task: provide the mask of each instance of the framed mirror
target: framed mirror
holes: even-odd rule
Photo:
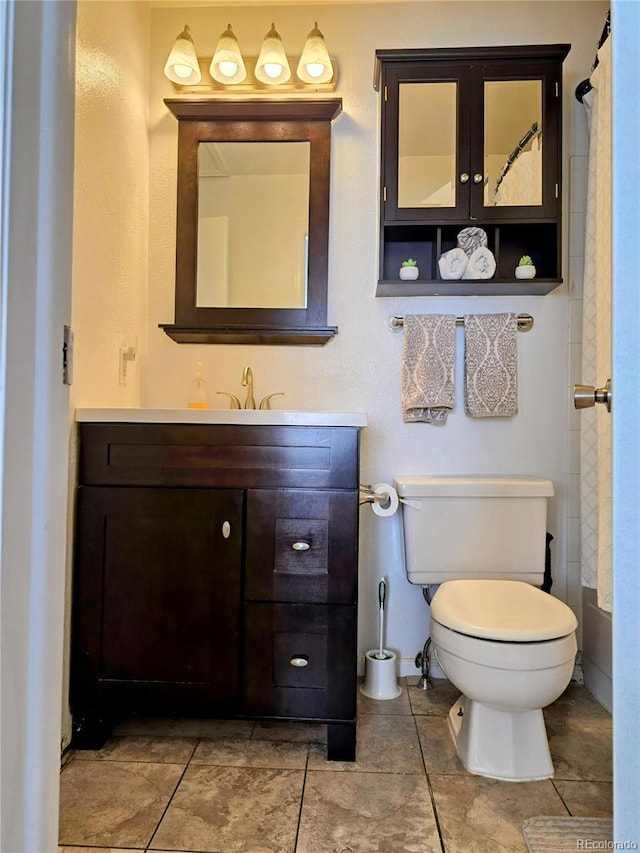
[[[175,323],[159,325],[171,338],[180,343],[324,344],[337,333],[337,327],[327,326],[327,298],[331,122],[341,112],[342,100],[332,99],[274,101],[260,100],[224,101],[169,99],[164,101],[179,121],[177,189]]]

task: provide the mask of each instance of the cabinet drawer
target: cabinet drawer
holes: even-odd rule
[[[245,605],[244,696],[244,712],[251,715],[293,717],[312,719],[354,719],[356,711],[356,607],[347,605],[296,605],[255,603]]]
[[[246,600],[353,604],[356,600],[358,528],[359,512],[357,491],[263,490],[249,490],[247,500],[247,524],[245,596]]]
[[[87,485],[130,485],[223,487],[240,488],[267,487],[342,488],[357,489],[359,433],[358,427],[312,427],[169,424],[163,425],[82,423],[80,427],[80,483]]]

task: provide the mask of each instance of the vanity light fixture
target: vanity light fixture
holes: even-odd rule
[[[291,78],[291,71],[281,37],[273,24],[265,36],[254,71],[256,79],[268,85],[276,85],[285,83]]]
[[[164,68],[165,75],[174,85],[177,91],[191,94],[238,93],[262,96],[277,92],[328,92],[336,90],[337,64],[330,57],[323,34],[315,21],[313,29],[308,33],[301,53],[296,64],[293,57],[287,55],[280,35],[273,24],[265,36],[258,56],[243,56],[231,23],[220,36],[212,58],[198,58],[188,25],[179,35]]]
[[[233,84],[242,83],[246,77],[246,67],[239,46],[237,38],[233,32],[231,24],[229,24],[226,30],[221,34],[209,69],[212,77],[219,82],[225,84]]]
[[[201,79],[201,73],[194,44],[189,26],[185,25],[184,30],[178,35],[165,65],[164,71],[166,78],[179,85],[191,85],[198,84]]]
[[[308,33],[297,69],[297,76],[304,82],[313,84],[329,82],[333,76],[333,68],[324,37],[316,21],[313,29]]]

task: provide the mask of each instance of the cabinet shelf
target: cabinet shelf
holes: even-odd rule
[[[500,225],[474,222],[487,232],[489,250],[493,252],[496,262],[495,277],[489,280],[441,280],[438,270],[438,259],[442,253],[455,247],[460,226],[456,224],[428,224],[394,225],[383,230],[382,239],[381,274],[376,295],[439,295],[442,287],[451,295],[509,295],[546,293],[561,284],[557,223],[530,223],[514,222]],[[536,278],[531,280],[516,280],[513,275],[519,259],[523,254],[533,254],[537,272]],[[409,256],[415,258],[423,278],[410,282],[400,280],[397,274],[402,261]],[[391,293],[387,294],[380,287],[396,283]],[[421,284],[436,289],[419,291]],[[513,288],[511,292],[506,291],[508,286]]]
[[[562,279],[537,279],[526,280],[508,279],[473,280],[427,280],[403,281],[399,279],[378,281],[376,297],[461,296],[520,296],[545,295],[562,285]]]

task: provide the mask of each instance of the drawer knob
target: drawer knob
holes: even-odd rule
[[[309,662],[309,658],[303,654],[298,656],[293,656],[290,661],[291,665],[298,668],[302,668],[308,666]]]
[[[310,549],[310,543],[302,540],[292,543],[293,550],[298,551],[306,551]]]

